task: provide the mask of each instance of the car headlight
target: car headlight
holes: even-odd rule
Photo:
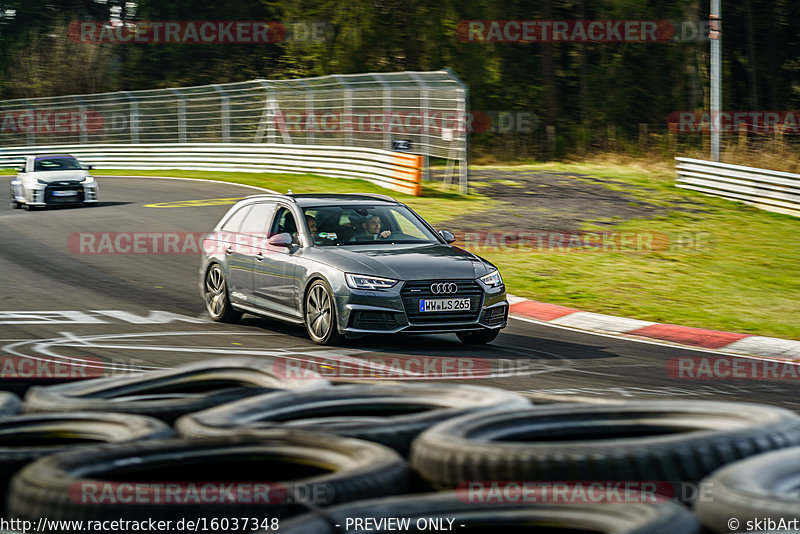
[[[47,185],[49,182],[39,179],[37,179],[37,183],[43,185]]]
[[[480,278],[483,283],[491,287],[498,287],[503,285],[503,281],[499,271],[496,270]]]
[[[94,182],[94,177],[92,176],[86,176],[85,179],[80,183],[86,184]]]
[[[396,285],[399,281],[397,280],[377,277],[373,276],[345,273],[346,282],[349,287],[355,289],[371,290],[380,289],[387,289]]]

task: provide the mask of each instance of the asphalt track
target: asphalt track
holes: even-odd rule
[[[196,181],[117,177],[101,177],[99,205],[87,208],[62,208],[31,212],[13,210],[4,202],[0,208],[0,355],[45,361],[75,362],[108,375],[133,369],[167,367],[211,357],[246,355],[279,358],[292,363],[294,371],[321,370],[349,380],[448,379],[557,396],[570,394],[599,399],[707,399],[764,402],[800,411],[800,380],[712,379],[689,379],[673,376],[675,361],[716,356],[712,351],[688,349],[671,345],[605,336],[514,319],[492,345],[468,348],[453,335],[367,337],[337,348],[318,347],[307,339],[305,329],[247,315],[239,325],[219,324],[207,319],[198,288],[199,254],[82,254],[76,246],[78,233],[119,232],[164,233],[209,231],[231,204],[212,202],[192,206],[151,208],[147,205],[191,200],[240,198],[256,191],[231,184]],[[15,379],[3,378],[7,386]]]

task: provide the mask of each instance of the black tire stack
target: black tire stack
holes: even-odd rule
[[[159,520],[259,516],[281,518],[280,532],[296,533],[382,532],[346,523],[354,517],[389,517],[409,521],[407,532],[425,531],[429,520],[456,521],[474,531],[526,532],[531,530],[657,533],[698,533],[702,525],[715,532],[731,531],[731,517],[745,530],[748,521],[787,518],[800,511],[800,415],[770,406],[743,403],[664,401],[649,402],[534,404],[528,398],[496,388],[444,383],[331,385],[318,375],[290,381],[273,372],[270,359],[228,357],[125,378],[104,378],[30,389],[22,406],[15,395],[0,392],[0,487],[8,493],[5,517],[29,519]],[[711,487],[696,499],[661,492],[652,502],[473,501],[462,489],[475,481],[579,484],[588,481],[655,481]],[[270,501],[234,501],[199,507],[197,502],[104,500],[83,489],[155,482],[166,484],[261,484]]]

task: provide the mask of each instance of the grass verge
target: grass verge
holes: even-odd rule
[[[697,327],[794,339],[800,339],[800,247],[797,238],[800,228],[800,219],[760,210],[754,207],[677,188],[672,170],[625,165],[547,163],[529,166],[501,168],[583,174],[608,179],[604,184],[607,188],[626,192],[657,205],[671,208],[667,214],[652,218],[617,221],[610,227],[604,220],[582,225],[582,230],[629,233],[669,240],[664,250],[642,248],[634,252],[598,251],[594,248],[567,247],[561,252],[539,252],[531,249],[487,247],[474,250],[501,267],[512,293],[537,300],[578,308],[582,310]]]
[[[253,173],[237,173],[202,171],[170,170],[152,171],[130,170],[93,170],[92,174],[99,177],[116,175],[137,176],[169,176],[233,182],[261,187],[284,193],[290,189],[295,193],[374,193],[392,196],[421,213],[431,224],[438,224],[457,215],[483,211],[491,208],[496,202],[481,194],[460,195],[453,189],[448,191],[432,183],[424,187],[424,196],[418,197],[392,191],[363,180],[330,178],[307,174]]]

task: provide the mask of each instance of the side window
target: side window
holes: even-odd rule
[[[266,231],[276,207],[274,203],[265,202],[254,204],[247,214],[238,232],[253,235],[259,235],[263,236]]]
[[[222,227],[221,230],[228,232],[239,232],[241,225],[252,206],[250,205],[241,208],[232,215],[227,220]]]
[[[290,233],[295,238],[297,234],[297,227],[293,216],[290,210],[284,207],[280,207],[277,213],[270,230],[270,235],[273,235],[281,233]]]

